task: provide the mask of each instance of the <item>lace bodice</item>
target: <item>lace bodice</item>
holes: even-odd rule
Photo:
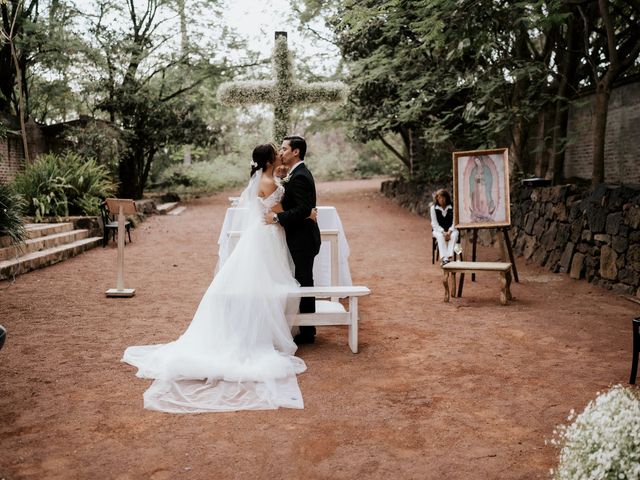
[[[273,206],[277,203],[279,203],[284,195],[284,187],[280,184],[268,197],[264,198],[259,197],[262,208],[265,213],[270,210],[271,210]]]

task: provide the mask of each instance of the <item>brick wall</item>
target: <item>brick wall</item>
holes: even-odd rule
[[[640,81],[620,86],[613,90],[610,100],[608,113],[605,148],[605,183],[640,183],[640,163],[637,159],[640,155]],[[595,106],[595,95],[590,95],[583,98],[570,109],[568,127],[571,138],[571,143],[566,150],[565,169],[564,174],[566,178],[573,178],[590,179],[592,171],[593,139],[593,114]]]
[[[12,180],[15,176],[24,166],[24,159],[20,135],[19,136],[9,133],[5,139],[0,139],[0,181],[5,182]]]
[[[18,172],[24,168],[25,162],[21,136],[13,133],[8,133],[6,139],[0,139],[0,181],[7,182],[12,180]],[[38,155],[49,152],[49,144],[52,140],[47,138],[43,132],[41,127],[30,119],[26,125],[30,157],[33,161]]]

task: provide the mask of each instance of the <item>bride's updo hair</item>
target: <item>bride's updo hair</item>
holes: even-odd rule
[[[251,177],[256,171],[260,170],[264,171],[269,164],[273,164],[276,158],[276,154],[277,154],[275,145],[271,143],[267,143],[258,146],[254,148],[252,155],[252,160]]]

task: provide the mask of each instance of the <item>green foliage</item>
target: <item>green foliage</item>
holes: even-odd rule
[[[317,0],[297,0],[300,17],[305,22],[318,15],[324,16],[348,65],[350,93],[346,114],[351,121],[351,131],[361,141],[384,139],[387,145],[395,145],[399,139],[402,146],[395,149],[395,155],[402,160],[411,176],[436,175],[443,154],[450,155],[451,151],[510,146],[517,169],[525,169],[529,160],[528,132],[540,111],[553,105],[559,74],[557,70],[567,48],[562,36],[567,34],[566,21],[572,13],[564,1],[511,2],[488,0],[471,1],[429,0],[357,0],[321,2]]]
[[[315,179],[320,181],[339,180],[351,178],[366,178],[383,175],[396,175],[399,171],[399,163],[379,142],[373,141],[363,144],[351,141],[340,128],[320,130],[307,138],[309,149],[305,161],[313,173]]]
[[[14,179],[14,188],[27,199],[28,203],[26,213],[35,216],[37,221],[41,221],[44,216],[98,215],[100,201],[115,192],[115,186],[109,177],[107,167],[98,164],[94,159],[85,160],[70,151],[60,155],[50,154],[41,156]]]
[[[168,168],[161,174],[160,187],[176,193],[209,193],[243,185],[248,181],[250,170],[248,161],[239,162],[236,155],[219,156],[212,161],[199,162],[188,166],[182,165],[175,165]]]
[[[22,196],[16,193],[10,185],[0,182],[0,236],[8,236],[12,244],[17,246],[25,240],[27,235],[24,226],[22,218],[25,208],[25,202]]]
[[[98,164],[103,165],[108,169],[112,178],[116,178],[118,173],[118,160],[122,152],[126,147],[122,137],[122,133],[113,126],[105,122],[94,121],[89,121],[83,126],[78,126],[70,128],[66,133],[66,138],[73,143],[73,150],[80,158],[92,158],[96,160]]]

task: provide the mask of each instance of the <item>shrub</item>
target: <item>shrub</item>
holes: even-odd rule
[[[45,216],[92,215],[99,215],[99,204],[102,199],[112,194],[115,190],[115,186],[108,176],[108,171],[106,167],[98,164],[92,159],[85,160],[72,152],[66,152],[61,155],[52,154],[42,155],[31,165],[15,178],[14,183],[15,189],[27,199],[27,214],[35,216],[38,222]]]
[[[248,181],[250,170],[249,164],[250,160],[238,160],[235,155],[227,155],[218,157],[212,161],[197,162],[191,165],[176,165],[168,168],[161,174],[158,186],[179,193],[205,193],[218,191],[243,185]]]
[[[578,479],[585,480],[603,480],[636,479],[640,478],[640,400],[635,392],[618,385],[612,388],[608,392],[599,394],[595,400],[590,402],[582,413],[576,416],[573,410],[567,420],[574,422],[567,426],[563,425],[553,432],[557,435],[550,442],[561,448],[559,466],[553,474],[555,479],[560,480]]]
[[[0,182],[0,236],[8,236],[12,244],[16,246],[22,243],[26,238],[26,232],[22,218],[25,206],[25,200],[18,194],[7,184]]]

